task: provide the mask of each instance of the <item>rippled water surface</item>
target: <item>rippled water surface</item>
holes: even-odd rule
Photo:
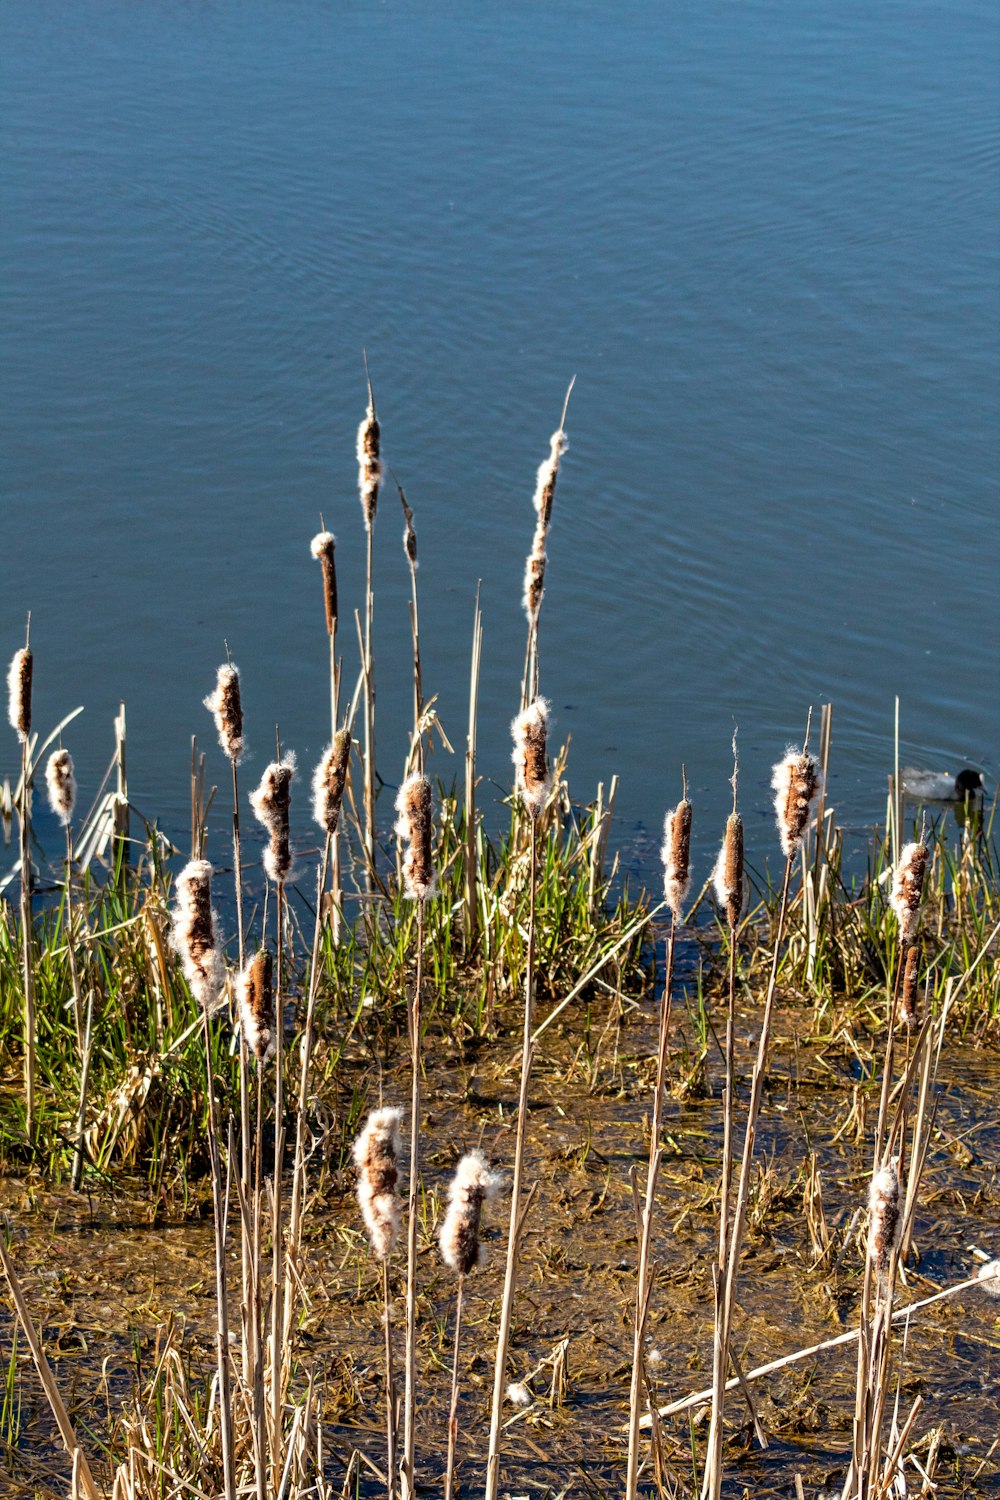
[[[542,672],[581,798],[618,771],[622,842],[645,850],[686,761],[707,846],[725,808],[733,718],[741,725],[744,799],[763,855],[766,767],[815,703],[834,701],[834,800],[859,828],[880,815],[892,750],[893,694],[901,694],[904,756],[941,768],[968,762],[997,772],[998,173],[997,9],[986,3],[634,5],[163,4],[54,3],[3,6],[2,236],[3,650],[14,650],[31,607],[39,725],[85,702],[71,739],[85,787],[104,769],[118,696],[128,701],[132,794],[143,810],[184,827],[190,733],[211,739],[201,702],[227,638],[243,671],[255,774],[273,742],[273,723],[309,763],[327,734],[326,656],[318,573],[307,548],[321,511],[336,534],[345,616],[362,602],[363,542],[353,452],[368,347],[388,456],[417,513],[426,684],[457,747],[463,740],[474,589],[481,577],[486,630],[481,725],[482,767],[505,785],[525,632],[519,604],[534,475],[575,372],[543,615]],[[380,773],[397,780],[409,710],[407,590],[398,501],[386,490],[375,534]],[[353,681],[352,629],[343,630],[346,675]],[[11,735],[0,768],[14,771]]]

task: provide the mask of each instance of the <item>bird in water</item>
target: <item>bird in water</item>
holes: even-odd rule
[[[985,785],[981,772],[971,769],[963,769],[955,775],[950,772],[937,772],[905,766],[900,773],[901,787],[904,797],[924,802],[929,801],[967,803],[985,795]]]

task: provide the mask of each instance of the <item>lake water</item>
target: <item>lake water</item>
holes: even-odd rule
[[[368,348],[387,455],[417,513],[425,684],[457,749],[463,743],[474,588],[482,578],[485,636],[480,737],[482,768],[505,787],[525,636],[520,600],[535,471],[575,373],[543,611],[542,678],[560,733],[572,735],[571,788],[583,800],[615,770],[622,776],[617,839],[642,866],[686,761],[705,854],[727,809],[731,728],[739,721],[750,858],[775,853],[767,824],[767,767],[823,700],[835,702],[832,800],[857,829],[881,817],[892,756],[893,695],[900,694],[904,756],[936,768],[998,765],[998,521],[1000,269],[998,54],[1000,11],[986,0],[639,5],[251,3],[8,3],[2,4],[2,643],[13,653],[31,608],[39,727],[86,703],[69,736],[85,798],[110,755],[117,698],[127,700],[132,797],[176,833],[186,825],[190,733],[210,747],[210,776],[225,775],[202,704],[227,638],[243,673],[254,780],[271,748],[275,721],[309,767],[329,733],[320,574],[307,549],[321,512],[336,534],[344,614],[362,604],[364,549],[353,452]],[[408,587],[397,498],[385,489],[376,529],[376,661],[381,775],[398,779],[410,706]],[[0,773],[16,770],[13,734],[0,753]],[[354,681],[356,656],[344,629],[345,677]]]

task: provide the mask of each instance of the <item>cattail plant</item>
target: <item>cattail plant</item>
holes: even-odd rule
[[[411,1077],[411,1103],[406,1305],[406,1350],[404,1396],[403,1500],[410,1500],[415,1492],[416,1277],[420,1115],[420,1050],[425,904],[435,891],[432,844],[431,788],[427,779],[415,772],[401,785],[396,804],[399,816],[395,829],[402,843],[403,896],[417,903],[417,941],[416,974],[409,1014]]]
[[[345,728],[336,732],[331,743],[324,752],[314,771],[312,782],[314,820],[326,834],[333,836],[337,831],[347,778],[352,740],[350,731]]]
[[[894,868],[892,886],[889,903],[897,918],[901,943],[905,945],[912,941],[917,927],[925,877],[929,860],[929,850],[924,842],[907,843],[900,852],[900,857]]]
[[[459,1162],[449,1189],[448,1207],[439,1232],[439,1247],[444,1264],[457,1275],[457,1282],[451,1394],[448,1429],[448,1452],[444,1491],[446,1500],[451,1500],[457,1439],[458,1379],[460,1338],[465,1277],[482,1262],[483,1254],[480,1239],[483,1206],[496,1197],[502,1179],[490,1169],[481,1152],[473,1151],[463,1156]]]
[[[881,1298],[889,1295],[894,1259],[899,1246],[901,1229],[900,1186],[896,1164],[890,1161],[875,1173],[870,1184],[868,1198],[869,1212],[868,1254]]]
[[[34,1098],[36,1067],[36,1029],[32,951],[33,924],[31,846],[31,767],[30,750],[33,666],[29,634],[24,647],[15,652],[8,671],[8,713],[10,724],[17,734],[21,747],[21,770],[20,793],[17,802],[20,842],[20,913],[22,936],[25,1107],[27,1135],[32,1140],[34,1133]],[[30,633],[30,614],[27,627]]]
[[[529,905],[525,975],[524,1025],[521,1058],[521,1073],[504,1283],[497,1340],[485,1491],[485,1500],[495,1500],[498,1492],[502,1403],[506,1384],[506,1373],[520,1243],[524,1225],[521,1204],[525,1132],[528,1112],[528,1090],[534,1049],[533,1032],[535,989],[535,933],[538,823],[552,782],[547,753],[548,703],[539,697],[513,719],[511,727],[516,791],[529,817]]]
[[[403,548],[410,574],[411,586],[411,596],[409,604],[413,659],[413,729],[406,764],[407,773],[414,767],[419,770],[423,769],[422,741],[424,704],[423,698],[417,579],[418,562],[416,533],[414,525],[414,514],[398,481],[396,485],[404,515]]]
[[[919,974],[921,950],[919,941],[915,941],[906,946],[897,1016],[900,1023],[908,1032],[914,1032],[919,1024],[918,1002]]]
[[[73,1160],[72,1183],[74,1190],[79,1191],[82,1178],[84,1142],[83,1137],[90,1058],[90,1042],[92,1027],[93,995],[92,990],[87,1013],[86,1034],[84,1030],[81,987],[76,955],[76,926],[73,901],[72,878],[73,853],[71,827],[77,792],[72,755],[62,747],[53,752],[46,763],[45,774],[49,806],[65,829],[65,885],[67,948],[71,978],[74,1020],[81,1065],[81,1094],[78,1110],[78,1126]]]
[[[239,974],[236,986],[237,1009],[240,1027],[249,1052],[255,1059],[259,1069],[273,1056],[275,1048],[275,1023],[272,956],[268,950],[262,948]]]
[[[339,610],[335,556],[336,538],[332,532],[322,529],[312,539],[310,546],[311,554],[321,565],[325,621],[328,638],[329,662],[331,736],[335,742],[338,730],[340,672],[336,657],[336,638]],[[335,825],[331,833],[331,881],[332,903],[331,925],[335,943],[340,939],[340,912],[342,903],[340,845],[338,830]],[[316,783],[314,779],[314,797]]]
[[[396,1436],[396,1409],[388,1265],[400,1228],[401,1208],[397,1190],[399,1157],[401,1148],[400,1126],[402,1111],[397,1108],[382,1108],[371,1113],[354,1146],[354,1159],[358,1172],[357,1195],[374,1257],[380,1265],[382,1285],[385,1361],[385,1384],[387,1435],[387,1500],[394,1500],[396,1482],[395,1440]]]
[[[252,1389],[252,1411],[257,1453],[260,1457],[256,1475],[258,1500],[264,1500],[266,1492],[264,1455],[266,1450],[262,1307],[261,1213],[262,1201],[263,1082],[265,1066],[275,1053],[277,1027],[276,1023],[272,957],[267,949],[261,948],[239,973],[235,984],[237,1016],[240,1030],[242,1056],[253,1056],[256,1066],[256,1082],[253,1133],[253,1173],[250,1194],[249,1226],[245,1226],[242,1241],[244,1253],[244,1371]]]
[[[172,915],[171,943],[180,957],[182,969],[190,989],[200,1008],[205,1057],[210,1171],[212,1177],[216,1263],[217,1322],[217,1353],[225,1500],[236,1500],[229,1352],[228,1305],[226,1287],[226,1219],[220,1155],[217,1108],[209,1017],[219,1004],[225,979],[225,966],[219,938],[217,915],[212,906],[212,865],[206,860],[191,860],[178,875],[175,888],[176,903]]]
[[[660,1006],[658,1044],[645,1198],[640,1218],[633,1334],[633,1356],[630,1385],[630,1411],[628,1456],[626,1480],[626,1500],[635,1500],[638,1486],[640,1410],[644,1376],[643,1341],[653,1276],[650,1255],[652,1218],[657,1180],[662,1158],[661,1140],[676,928],[683,920],[683,909],[690,887],[690,852],[693,808],[687,797],[686,775],[682,768],[683,794],[681,801],[665,815],[662,854],[665,900],[671,912],[666,955],[666,969]],[[633,1187],[635,1191],[635,1171],[633,1167]]]
[[[366,595],[364,640],[365,754],[364,805],[365,817],[364,841],[370,886],[375,880],[375,690],[372,650],[373,597],[372,579],[373,535],[378,499],[383,474],[380,427],[376,415],[372,383],[368,376],[368,404],[357,434],[357,453],[359,469],[359,490],[363,513],[366,538]]]
[[[528,620],[528,635],[522,691],[522,709],[538,692],[538,626],[544,587],[547,558],[546,550],[560,460],[569,446],[564,428],[569,399],[575,382],[575,375],[567,390],[559,426],[550,439],[550,452],[538,468],[533,499],[536,521],[531,548],[526,562],[522,603]]]
[[[263,854],[264,870],[275,886],[276,963],[274,1086],[274,1161],[272,1202],[271,1393],[271,1436],[272,1480],[276,1489],[280,1482],[281,1458],[281,1395],[284,1383],[282,1366],[283,1348],[282,1338],[284,1298],[281,1273],[282,1259],[282,1167],[285,1139],[283,1098],[283,1014],[284,1000],[283,967],[285,911],[285,884],[292,867],[289,824],[291,783],[295,774],[295,756],[289,751],[282,757],[279,746],[277,759],[266,767],[250,801],[256,817],[268,833],[269,843]]]
[[[732,1321],[749,1200],[755,1141],[767,1066],[779,961],[787,917],[792,869],[821,786],[819,765],[808,752],[808,726],[802,751],[791,747],[773,769],[771,784],[776,793],[775,806],[779,837],[785,862],[780,906],[756,1058],[753,1068],[735,1205],[726,1237],[724,1220],[729,1216],[725,1164],[720,1212],[720,1250],[716,1310],[712,1413],[701,1500],[719,1500],[723,1475],[722,1450],[726,1379],[730,1360]],[[743,868],[742,826],[737,834],[733,825],[735,806],[716,870],[716,893],[730,920],[731,944],[743,905]],[[734,1100],[731,1063],[727,1065],[728,1120],[732,1120]],[[734,770],[734,804],[736,793],[736,774]]]

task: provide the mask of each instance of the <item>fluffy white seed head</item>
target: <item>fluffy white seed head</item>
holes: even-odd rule
[[[894,1255],[899,1245],[901,1232],[900,1187],[896,1163],[890,1162],[875,1172],[869,1187],[868,1199],[870,1216],[868,1240],[868,1255],[882,1291],[886,1290]]]
[[[564,430],[560,428],[550,437],[550,451],[537,470],[536,485],[533,497],[533,505],[542,527],[547,531],[551,518],[551,513],[560,458],[568,450],[568,440]]]
[[[391,1253],[400,1228],[401,1212],[397,1193],[398,1161],[401,1147],[400,1128],[403,1112],[397,1108],[382,1108],[371,1113],[354,1146],[354,1158],[358,1173],[357,1195],[374,1255],[380,1261],[386,1260]]]
[[[346,728],[338,731],[324,753],[314,772],[312,783],[314,820],[326,833],[336,833],[346,784],[352,742],[350,733]]]
[[[798,851],[810,819],[813,805],[822,787],[823,778],[817,759],[810,754],[789,746],[784,758],[773,767],[771,785],[775,793],[774,803],[776,822],[783,854],[788,860]]]
[[[29,648],[25,647],[14,653],[8,672],[8,706],[9,722],[16,732],[21,743],[25,743],[31,731],[33,657]]]
[[[483,1254],[480,1239],[482,1206],[495,1197],[501,1184],[500,1176],[491,1171],[483,1155],[474,1150],[461,1158],[449,1189],[448,1208],[439,1231],[439,1242],[442,1258],[450,1269],[463,1276],[482,1263]]]
[[[713,882],[717,903],[726,915],[731,928],[738,926],[744,905],[744,836],[742,818],[736,813],[732,813],[727,820],[726,830],[713,873]]]
[[[677,922],[683,921],[683,910],[690,888],[690,852],[692,817],[692,804],[685,798],[664,816],[664,838],[661,853],[664,869],[664,888],[665,898]]]
[[[357,442],[357,456],[359,468],[359,489],[366,529],[370,531],[374,523],[383,472],[383,467],[380,454],[380,427],[375,415],[373,400],[370,396],[365,416],[358,429]]]
[[[259,1066],[263,1066],[275,1052],[275,1000],[273,986],[273,964],[270,952],[261,949],[239,974],[236,984],[236,993],[239,1021],[248,1050],[256,1059]]]
[[[338,602],[335,557],[336,538],[331,532],[323,530],[313,537],[310,546],[312,556],[321,562],[323,577],[325,614],[328,634],[333,633],[338,615]]]
[[[269,844],[263,855],[264,868],[270,879],[276,883],[286,880],[291,872],[292,861],[289,831],[290,785],[295,776],[296,762],[293,752],[287,752],[282,760],[270,763],[265,769],[258,787],[250,795],[250,802],[256,818],[268,832]]]
[[[1000,1300],[1000,1259],[993,1259],[981,1265],[978,1274],[978,1279],[983,1282],[982,1290],[991,1299]]]
[[[72,757],[66,749],[59,749],[51,754],[47,762],[45,774],[49,804],[53,812],[66,827],[70,824],[74,810],[77,791]]]
[[[400,787],[395,804],[398,815],[395,830],[404,843],[402,867],[405,895],[411,900],[425,900],[433,895],[435,887],[432,846],[432,805],[430,782],[424,777],[415,772],[406,779]]]
[[[216,688],[203,701],[205,706],[213,716],[221,748],[229,760],[238,765],[245,749],[239,671],[235,664],[226,663],[218,666]]]
[[[220,1003],[225,977],[225,968],[218,936],[218,917],[211,904],[211,883],[213,868],[207,860],[191,860],[178,875],[175,887],[176,904],[172,914],[171,943],[181,960],[182,969],[193,996],[206,1011],[212,1012]]]
[[[898,919],[900,939],[905,943],[911,941],[916,931],[929,855],[928,847],[920,841],[904,845],[893,873],[893,882],[889,902]]]
[[[526,809],[533,818],[537,818],[543,810],[551,787],[552,779],[547,756],[547,739],[549,715],[549,705],[545,699],[538,698],[512,720],[511,729],[514,745],[512,757],[516,772],[516,786]]]

